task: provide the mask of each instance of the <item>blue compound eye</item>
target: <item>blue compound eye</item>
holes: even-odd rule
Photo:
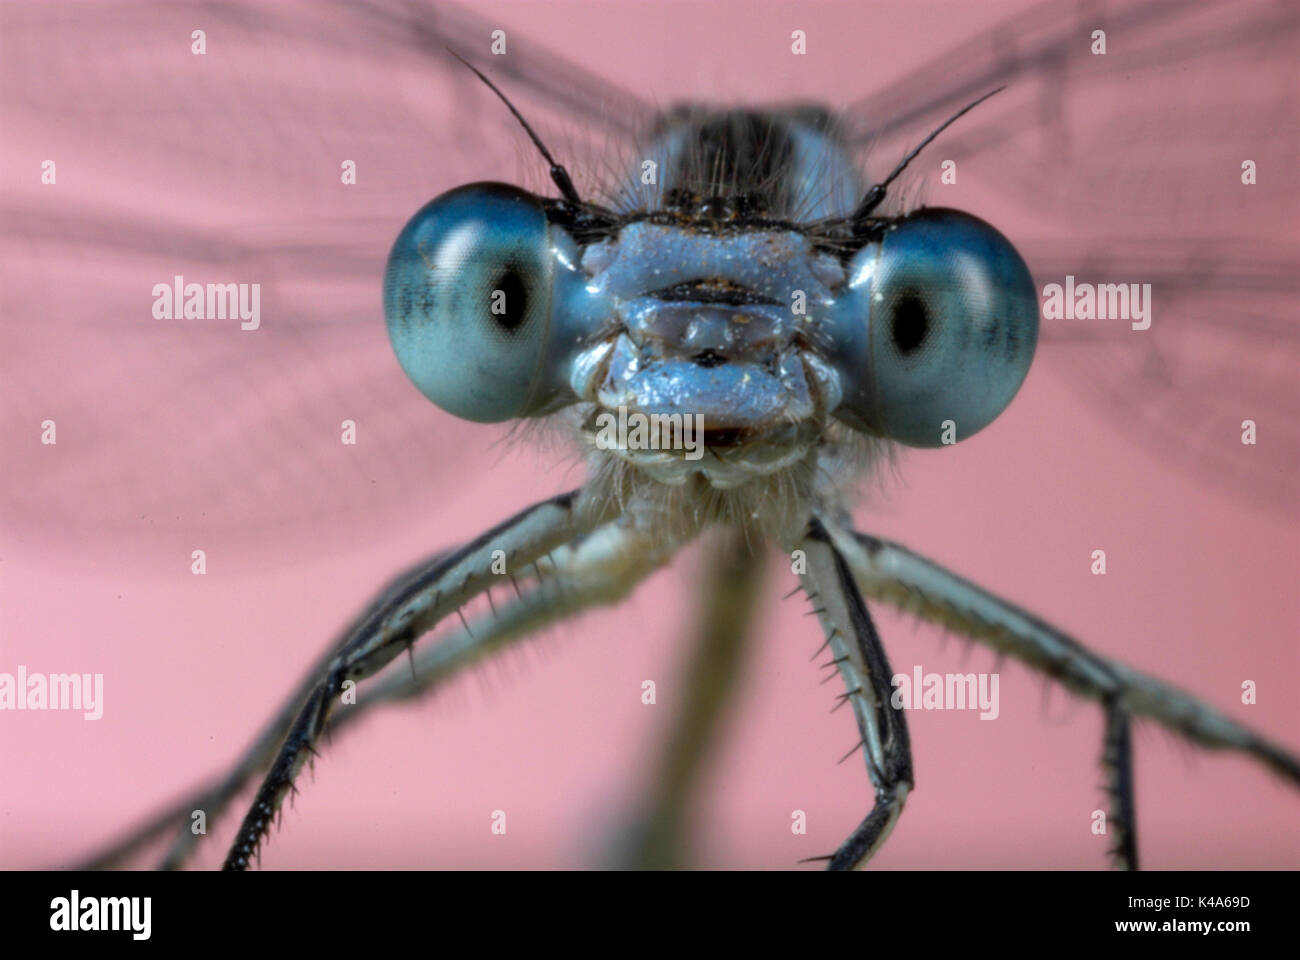
[[[846,396],[836,414],[848,422],[916,447],[939,446],[951,437],[966,438],[993,421],[1009,404],[1026,376],[1035,351],[1038,327],[1038,302],[1028,269],[1011,243],[987,223],[957,210],[925,209],[896,223],[879,241],[863,248],[849,266],[849,292],[836,311],[835,327],[843,352],[839,358]]]
[[[401,231],[389,256],[384,284],[384,309],[390,339],[400,364],[417,387],[439,407],[459,417],[477,422],[496,422],[535,413],[547,400],[543,369],[551,322],[554,260],[550,252],[548,219],[535,196],[506,184],[480,183],[464,186],[439,196],[416,213]]]

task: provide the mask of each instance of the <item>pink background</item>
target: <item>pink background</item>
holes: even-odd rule
[[[433,194],[468,179],[544,180],[489,101],[448,97],[452,72],[295,39],[250,41],[209,27],[207,60],[189,56],[187,33],[204,15],[129,8],[121,36],[62,24],[4,32],[8,66],[3,172],[7,207],[64,218],[40,244],[5,237],[5,497],[0,527],[0,671],[103,672],[106,706],[98,723],[67,713],[0,713],[0,866],[66,865],[231,761],[333,634],[395,570],[441,546],[466,539],[536,499],[578,485],[582,471],[565,451],[498,443],[504,430],[462,426],[420,404],[383,345],[377,271],[402,220]],[[1057,371],[1047,348],[1009,412],[980,436],[953,449],[912,453],[856,513],[862,529],[905,542],[1058,624],[1094,648],[1171,681],[1287,745],[1300,746],[1297,576],[1300,538],[1294,506],[1262,510],[1201,482],[1122,432]],[[264,867],[568,867],[595,864],[644,783],[673,712],[701,557],[692,550],[618,609],[594,612],[496,660],[421,705],[380,713],[330,744],[263,856]],[[854,100],[1018,10],[1018,4],[563,4],[476,6],[516,44],[539,44],[648,98]],[[1100,714],[1010,663],[1001,670],[1001,717],[988,723],[972,712],[911,712],[917,787],[894,834],[876,867],[1103,867],[1105,839],[1090,834],[1090,813],[1099,806]],[[698,864],[782,869],[832,850],[869,809],[869,783],[859,760],[835,765],[857,734],[808,660],[821,641],[781,565],[774,564],[740,703],[698,813]],[[1145,724],[1136,733],[1139,836],[1147,867],[1300,867],[1296,793],[1247,760],[1197,751]],[[190,227],[284,250],[288,239],[356,240],[369,273],[350,283],[323,265],[304,289],[251,254],[216,266],[166,240],[166,253],[131,255],[128,229],[93,250],[71,241],[99,210],[112,222]],[[197,280],[263,280],[263,342],[252,348],[234,324],[170,329],[148,318],[150,286],[182,271]],[[997,150],[962,170],[956,188],[934,185],[941,147],[930,158],[928,197],[984,216],[1014,239],[1056,215],[996,194]],[[880,607],[877,620],[895,671],[991,671],[994,660]],[[320,349],[275,326],[284,303],[358,307]],[[1280,234],[1289,183],[1230,213],[1249,232]],[[1060,236],[1106,235],[1105,199],[1099,215],[1056,224]],[[197,863],[218,863],[238,815],[226,815]],[[1142,96],[1177,97],[1186,77],[1143,85]],[[358,159],[359,185],[340,191],[338,160]],[[358,419],[359,448],[338,445],[338,420]],[[44,416],[59,421],[58,447],[37,444]],[[809,56],[788,56],[789,32],[808,30]],[[39,163],[58,159],[58,187],[39,185]],[[191,576],[189,551],[208,549],[208,575]],[[1179,162],[1219,156],[1208,136]],[[1089,573],[1091,551],[1107,551],[1109,575]],[[1258,682],[1258,705],[1239,704],[1242,680]],[[790,834],[793,809],[808,812],[808,836]],[[508,812],[508,836],[489,833],[494,809]],[[658,705],[640,704],[643,680],[657,681]],[[374,222],[340,231],[329,223],[359,216]],[[1171,196],[1169,222],[1187,206]]]

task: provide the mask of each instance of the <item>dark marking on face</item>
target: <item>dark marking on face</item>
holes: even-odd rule
[[[646,295],[662,301],[679,302],[716,303],[730,305],[763,304],[780,305],[777,300],[719,277],[682,282],[650,292]]]

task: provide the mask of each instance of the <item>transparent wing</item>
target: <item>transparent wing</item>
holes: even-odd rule
[[[382,270],[389,246],[405,220],[429,198],[461,182],[508,179],[552,193],[544,166],[499,101],[446,52],[450,47],[492,75],[540,128],[562,125],[565,140],[618,137],[645,113],[642,103],[510,33],[505,55],[491,53],[495,25],[451,6],[393,2],[368,4],[157,3],[124,5],[15,3],[0,10],[5,140],[0,208],[0,303],[0,429],[10,466],[0,481],[0,514],[5,532],[44,545],[139,542],[151,535],[249,543],[310,530],[314,545],[326,529],[349,535],[349,518],[364,518],[367,528],[430,499],[455,495],[453,474],[486,457],[502,433],[460,423],[436,410],[405,380],[387,344],[380,304]],[[259,326],[240,319],[157,319],[154,286],[176,283],[259,285]],[[344,443],[348,422],[355,424],[355,444]]]
[[[1286,240],[1164,237],[1098,244],[1109,256],[1080,258],[1073,244],[1035,242],[1026,251],[1042,283],[1059,282],[1062,277],[1139,279],[1152,284],[1153,318],[1151,329],[1136,332],[1124,321],[1063,321],[1049,329],[1043,355],[1046,361],[1117,427],[1158,456],[1172,458],[1195,476],[1264,508],[1293,511],[1299,494],[1296,468],[1300,461],[1300,401],[1294,373],[1300,365],[1300,326],[1296,322],[1296,304],[1300,295],[1299,250]],[[1243,444],[1250,420],[1256,443]]]
[[[495,77],[547,138],[557,129],[579,186],[608,175],[610,141],[632,140],[653,111],[645,102],[537,47],[511,28],[505,56],[490,54],[496,24],[444,4],[141,4],[125,6],[12,4],[3,6],[5,148],[0,302],[4,308],[0,425],[12,465],[0,485],[4,528],[53,545],[104,532],[290,537],[326,515],[341,536],[354,516],[372,525],[457,491],[446,465],[468,468],[502,434],[461,424],[435,410],[406,383],[391,356],[379,317],[379,278],[389,242],[409,213],[440,190],[471,179],[502,178],[549,190],[542,166],[505,110],[442,49],[450,46]],[[1157,315],[1150,331],[1132,333],[1126,324],[1045,326],[1043,358],[1121,425],[1212,479],[1267,503],[1295,497],[1296,394],[1276,372],[1294,364],[1295,247],[1283,219],[1295,203],[1295,11],[1286,5],[1146,3],[1108,7],[1048,5],[993,28],[850,107],[850,132],[887,163],[963,103],[999,83],[1010,87],[947,134],[929,159],[950,159],[992,198],[974,209],[1000,224],[999,205],[1037,217],[1038,234],[1014,234],[1043,283],[1074,276],[1154,283]],[[250,332],[229,321],[155,321],[151,290],[179,275],[188,281],[260,284],[262,326]],[[1260,446],[1242,451],[1239,423],[1260,420]],[[1262,179],[1254,188],[1240,184],[1240,160],[1255,159]],[[1107,54],[1093,54],[1093,29],[1107,31]],[[55,161],[56,184],[41,183],[43,161]],[[343,162],[356,162],[356,184],[342,184]],[[343,444],[344,420],[356,423],[357,444]],[[40,442],[52,420],[58,443]],[[207,52],[192,52],[200,29]]]
[[[1300,11],[1294,4],[1149,2],[1076,5],[1045,3],[943,53],[845,111],[854,142],[870,144],[877,166],[890,164],[962,105],[1003,84],[1007,89],[957,123],[917,162],[928,202],[964,206],[966,201],[995,224],[1010,223],[1041,288],[1073,276],[1078,283],[1150,283],[1152,291],[1152,327],[1139,332],[1124,320],[1043,320],[1041,357],[1116,425],[1144,446],[1252,502],[1274,507],[1296,503],[1300,439],[1300,397],[1293,383],[1300,339],[1296,310],[1298,253],[1294,222],[1300,192],[1297,63]],[[943,161],[954,161],[959,191],[940,182]],[[1258,444],[1242,445],[1243,420],[1257,421]],[[1243,183],[1248,161],[1258,182]]]

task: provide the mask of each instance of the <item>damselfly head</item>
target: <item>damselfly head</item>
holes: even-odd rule
[[[1011,243],[984,221],[955,210],[924,209],[894,218],[876,215],[886,188],[916,151],[866,195],[832,125],[809,122],[806,111],[700,110],[666,116],[648,151],[658,175],[651,205],[614,211],[579,199],[566,173],[528,130],[548,160],[563,197],[552,201],[504,184],[477,183],[445,193],[418,212],[399,235],[388,261],[384,298],[389,332],[400,362],[415,384],[440,407],[462,418],[485,422],[541,416],[572,406],[587,445],[671,486],[697,477],[722,490],[809,465],[821,449],[852,432],[921,447],[952,443],[984,428],[1009,404],[1027,374],[1037,341],[1038,307],[1029,271]]]

